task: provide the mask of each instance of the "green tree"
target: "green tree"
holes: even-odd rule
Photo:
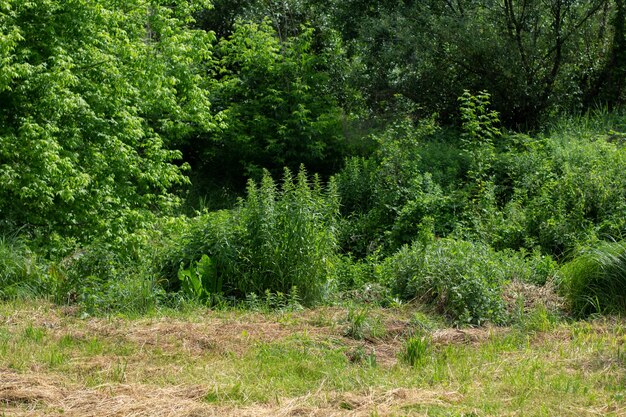
[[[207,169],[229,170],[230,175],[239,176],[244,172],[249,176],[259,177],[262,169],[268,169],[275,174],[280,173],[285,166],[295,170],[303,163],[312,171],[326,173],[331,171],[341,162],[343,151],[341,136],[342,113],[330,89],[329,77],[325,69],[326,55],[312,52],[313,29],[302,28],[302,34],[282,41],[268,20],[260,24],[248,23],[237,25],[231,38],[222,40],[219,45],[221,71],[215,84],[213,101],[217,109],[223,116],[224,128],[207,148],[203,156]]]
[[[0,218],[5,227],[33,226],[83,238],[115,232],[114,225],[125,227],[141,219],[141,213],[151,209],[167,209],[178,202],[170,190],[186,181],[180,167],[172,163],[182,155],[169,147],[200,131],[211,130],[213,122],[203,76],[211,60],[212,34],[188,28],[194,10],[187,1],[43,0],[32,1],[6,0],[0,4]]]
[[[624,92],[626,85],[626,0],[606,0],[604,4],[603,17],[601,28],[603,33],[610,33],[610,47],[607,47],[608,53],[598,66],[594,67],[583,79],[588,82],[585,93],[586,103],[605,102],[611,110],[624,103]],[[613,15],[609,17],[610,3],[614,4]]]
[[[490,91],[495,108],[508,126],[536,126],[543,116],[555,110],[578,110],[585,102],[586,86],[606,61],[614,30],[620,27],[606,23],[621,3],[605,0],[579,1],[557,0],[540,1],[530,0],[467,0],[385,1],[376,3],[352,0],[336,2],[329,8],[334,26],[340,29],[360,70],[355,80],[368,99],[371,108],[378,113],[385,111],[398,95],[404,96],[417,104],[417,116],[423,117],[438,112],[444,121],[457,120],[456,99],[466,89],[473,91]]]

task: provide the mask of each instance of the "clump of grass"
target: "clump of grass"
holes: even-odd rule
[[[594,247],[583,249],[576,258],[562,267],[561,271],[562,275],[561,288],[574,314],[580,317],[588,316],[592,314],[617,313],[626,313],[626,241],[620,242],[603,242]]]
[[[347,351],[347,356],[351,363],[362,364],[368,365],[370,367],[377,367],[377,361],[375,349],[368,349],[365,345],[361,345],[351,349]]]
[[[35,295],[40,292],[42,284],[42,272],[36,257],[28,248],[20,238],[13,236],[8,236],[0,235],[0,298],[22,298]]]
[[[557,315],[550,311],[543,305],[538,305],[526,313],[523,307],[523,299],[520,299],[519,311],[516,325],[522,330],[526,332],[546,332],[550,330],[558,323],[559,319]]]
[[[351,307],[348,311],[346,323],[349,324],[344,333],[345,336],[357,340],[382,338],[386,335],[386,330],[380,318],[381,317],[373,317],[367,307]]]
[[[352,338],[357,340],[361,340],[365,338],[367,330],[368,324],[368,310],[361,308],[363,309],[349,309],[347,318],[348,326],[345,332],[345,335]]]
[[[401,353],[401,359],[410,366],[418,366],[424,363],[431,351],[431,347],[430,338],[423,334],[416,334],[405,341],[403,349]]]

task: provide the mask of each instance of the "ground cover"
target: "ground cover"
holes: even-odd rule
[[[296,415],[341,416],[383,416],[626,415],[625,368],[626,320],[608,317],[572,322],[560,319],[541,306],[526,311],[518,324],[508,327],[450,328],[413,305],[384,309],[377,307],[322,307],[308,310],[261,312],[193,308],[186,311],[164,311],[141,317],[81,317],[80,310],[38,302],[6,302],[0,305],[0,415],[128,416]]]

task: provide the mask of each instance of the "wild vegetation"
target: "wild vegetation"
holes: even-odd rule
[[[267,320],[296,320],[336,308],[345,318],[324,319],[325,335],[255,343],[227,367],[241,385],[205,390],[208,380],[200,378],[205,401],[231,407],[234,415],[259,402],[279,407],[286,398],[335,414],[336,403],[322,402],[340,392],[340,410],[359,408],[343,395],[373,384],[378,387],[365,401],[387,405],[394,377],[409,396],[428,384],[432,401],[443,401],[441,415],[497,414],[518,411],[525,401],[517,389],[511,398],[517,405],[503,408],[487,398],[506,389],[484,374],[493,391],[468,385],[468,373],[509,353],[535,365],[508,368],[512,373],[532,371],[554,395],[573,394],[564,415],[610,403],[601,413],[623,412],[623,392],[615,388],[624,374],[621,318],[626,311],[626,4],[625,0],[469,1],[171,0],[0,1],[0,300],[7,317],[43,305],[54,316],[69,310],[69,326],[82,326],[112,316],[157,317],[211,310],[216,315],[264,314]],[[49,334],[42,322],[23,329],[5,318],[0,331],[0,375],[42,388],[24,376],[26,368],[44,366],[80,373],[67,358],[111,354],[119,358],[117,369],[64,380],[101,399],[102,393],[87,386],[125,382],[128,356],[139,362],[134,344],[104,347],[95,331],[84,337]],[[460,332],[497,332],[476,346],[439,345],[436,334],[452,326]],[[564,358],[582,348],[587,371],[570,378],[567,365],[548,371],[549,351],[557,347]],[[40,397],[47,407],[69,410],[76,405],[60,392]],[[0,385],[0,403],[23,411],[14,387]],[[285,371],[275,398],[255,388],[260,378],[274,380]],[[371,340],[384,340],[393,333],[392,354],[379,353]],[[555,404],[548,396],[532,413],[545,415]],[[451,407],[440,395],[452,385]],[[437,412],[411,403],[416,414]],[[518,387],[529,385],[511,375],[507,381]],[[43,347],[31,357],[22,356],[35,345]],[[404,323],[398,334],[389,315]],[[164,359],[149,356],[150,367]],[[534,346],[547,355],[532,357]],[[402,409],[384,409],[381,413],[402,413]]]

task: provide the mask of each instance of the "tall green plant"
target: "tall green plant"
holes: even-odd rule
[[[478,95],[473,95],[467,90],[458,98],[460,105],[460,110],[462,122],[462,146],[464,151],[468,153],[471,163],[470,175],[477,185],[480,191],[488,185],[486,183],[489,179],[490,171],[496,157],[495,146],[496,139],[500,137],[501,133],[498,127],[499,121],[499,116],[497,112],[489,109],[490,103],[490,94],[482,90]]]
[[[197,301],[205,302],[209,301],[212,295],[217,295],[222,293],[222,276],[217,274],[216,266],[209,256],[205,254],[200,260],[191,264],[188,268],[184,268],[182,263],[178,272],[178,277],[181,283],[181,287],[184,293],[191,298]]]
[[[584,248],[575,259],[564,265],[561,270],[562,276],[561,288],[569,302],[574,314],[581,316],[586,316],[593,313],[626,313],[626,242],[603,242],[594,247]]]
[[[20,238],[13,236],[0,235],[0,299],[17,297],[38,295],[42,292],[43,286],[43,272],[41,267],[38,263],[36,256],[31,252]]]
[[[282,183],[277,185],[267,170],[260,183],[249,180],[247,194],[234,210],[208,213],[192,220],[188,231],[166,248],[161,261],[161,271],[169,280],[169,289],[174,290],[181,289],[193,298],[205,300],[208,293],[222,292],[227,297],[248,298],[267,294],[290,294],[301,299],[304,304],[311,304],[320,300],[328,283],[337,253],[337,222],[339,206],[335,183],[331,181],[327,186],[323,186],[317,175],[310,181],[303,166],[296,177],[286,168]],[[293,288],[297,288],[297,294],[292,294]]]
[[[280,189],[266,172],[259,187],[253,182],[249,182],[247,198],[242,201],[239,214],[243,233],[240,244],[239,255],[240,262],[237,266],[236,285],[239,290],[245,293],[262,293],[268,290],[275,292],[288,293],[292,287],[297,287],[303,302],[309,304],[320,299],[332,265],[336,249],[336,220],[338,212],[338,203],[336,187],[332,181],[324,191],[318,176],[309,181],[305,170],[302,166],[295,179],[287,168]]]

